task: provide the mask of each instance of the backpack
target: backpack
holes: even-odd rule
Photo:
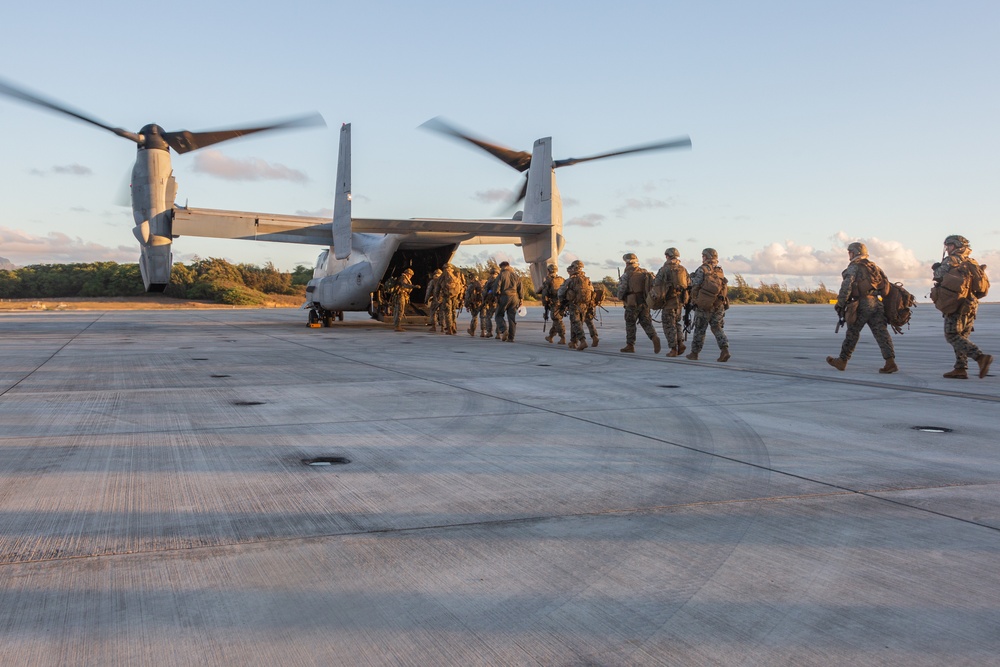
[[[884,309],[887,322],[896,334],[902,334],[902,328],[905,324],[908,328],[911,317],[911,307],[916,307],[915,297],[903,287],[902,283],[889,283],[887,296],[883,298],[882,304]]]
[[[642,269],[637,269],[632,271],[628,278],[628,292],[625,298],[625,305],[630,306],[635,306],[645,303],[648,294],[652,291],[653,276],[649,271]]]
[[[954,314],[970,297],[981,298],[987,294],[989,289],[989,281],[982,267],[975,260],[967,259],[954,266],[931,288],[930,296],[936,308],[945,315]]]
[[[595,308],[600,306],[604,301],[606,294],[606,290],[603,283],[599,283],[593,287],[593,294],[591,298],[591,305]]]
[[[580,275],[578,275],[568,281],[571,285],[567,292],[567,299],[572,303],[578,305],[589,305],[594,295],[594,289],[588,277]]]
[[[975,298],[981,299],[987,296],[991,284],[985,271],[987,265],[981,265],[971,258],[966,262],[970,275],[970,281],[969,290]]]
[[[703,282],[699,285],[697,295],[694,299],[694,305],[698,308],[705,311],[712,310],[715,306],[718,300],[725,297],[727,281],[721,267],[710,267],[708,270],[703,272]]]
[[[853,289],[856,298],[860,298],[868,295],[873,292],[879,296],[884,298],[888,296],[891,284],[882,269],[867,259],[863,259],[858,262],[860,270],[860,274],[856,280]]]

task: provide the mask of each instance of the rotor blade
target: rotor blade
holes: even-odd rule
[[[71,108],[31,93],[0,80],[0,93],[56,112],[64,114],[106,130],[137,143],[141,143],[141,138],[136,134],[123,129],[110,126]]]
[[[659,150],[664,150],[678,148],[689,148],[692,144],[689,137],[685,136],[679,138],[648,144],[631,147],[582,158],[572,158],[561,160],[556,160],[552,163],[554,168],[569,166],[583,162],[640,152]]]
[[[531,154],[524,151],[516,151],[472,136],[458,129],[444,121],[441,117],[435,117],[423,123],[420,127],[454,137],[472,144],[482,149],[516,170],[520,172],[526,171],[530,165],[531,159]]]
[[[319,113],[257,127],[213,131],[193,132],[185,130],[170,132],[165,132],[161,135],[170,147],[180,154],[189,152],[235,138],[259,132],[317,126],[326,126],[325,120]]]
[[[518,195],[514,198],[506,203],[504,207],[498,211],[497,216],[504,216],[508,214],[520,204],[526,197],[528,185],[528,179],[526,174],[520,186]]]

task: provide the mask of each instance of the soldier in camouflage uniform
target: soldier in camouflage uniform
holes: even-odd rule
[[[842,273],[843,280],[835,307],[839,316],[844,317],[849,305],[857,302],[857,317],[855,321],[846,323],[848,327],[839,357],[827,357],[827,363],[841,371],[844,370],[859,340],[862,329],[867,324],[880,348],[885,364],[878,372],[887,374],[899,371],[894,359],[894,347],[888,328],[883,305],[879,298],[880,294],[887,294],[888,280],[882,270],[868,259],[868,252],[865,243],[855,242],[848,246],[850,262],[848,266]]]
[[[563,321],[564,313],[560,305],[558,294],[560,288],[565,281],[558,273],[558,267],[551,263],[548,267],[548,274],[544,280],[539,293],[542,298],[544,307],[551,317],[552,323],[545,340],[551,344],[555,336],[559,335],[559,344],[565,344],[565,327]]]
[[[596,285],[592,285],[592,295],[583,315],[583,323],[591,337],[591,347],[598,347],[599,339],[597,329],[594,323],[597,309],[603,300],[605,289],[602,283]]]
[[[588,277],[584,274],[584,263],[576,259],[568,268],[569,277],[557,291],[561,309],[569,314],[570,322],[570,339],[569,348],[582,351],[588,347],[584,331],[584,323],[586,315],[592,304],[593,288]]]
[[[402,273],[397,284],[394,289],[393,294],[392,306],[394,315],[394,331],[404,331],[402,325],[402,318],[405,317],[405,312],[410,300],[410,294],[413,288],[411,280],[414,273],[412,269],[406,268]]]
[[[510,266],[508,262],[500,262],[500,272],[496,279],[495,286],[497,297],[497,309],[495,317],[498,332],[502,340],[509,342],[514,342],[516,331],[516,317],[523,298],[523,287],[520,278]]]
[[[979,378],[986,378],[994,356],[982,352],[969,338],[972,331],[978,308],[978,298],[971,291],[962,302],[957,311],[947,315],[943,314],[945,339],[953,347],[956,360],[953,370],[943,374],[946,379],[967,379],[968,357],[974,359],[979,367]],[[935,284],[940,284],[941,280],[952,270],[968,262],[976,262],[970,256],[971,249],[966,238],[959,235],[950,235],[944,241],[946,256],[942,261],[933,265]]]
[[[696,361],[703,347],[707,329],[711,328],[720,349],[720,356],[717,361],[724,362],[730,360],[729,342],[724,330],[724,322],[725,312],[729,306],[726,286],[727,282],[722,269],[718,264],[718,252],[712,248],[705,248],[702,253],[702,264],[691,276],[691,302],[695,304],[694,332],[691,351],[685,358]],[[702,293],[710,294],[708,287],[717,286],[721,280],[721,289],[714,299],[706,299]]]
[[[499,268],[493,263],[489,268],[490,277],[484,282],[484,301],[483,314],[484,318],[483,325],[483,329],[486,337],[491,338],[494,336],[493,329],[493,324],[497,306],[496,281],[499,274]],[[500,338],[498,330],[495,337]]]
[[[475,274],[470,272],[470,274],[464,296],[464,304],[465,308],[471,317],[470,325],[468,330],[469,336],[475,336],[477,317],[482,323],[482,330],[481,337],[485,337],[485,322],[483,318],[483,306],[484,302],[483,283]]]
[[[430,319],[430,332],[436,332],[438,323],[438,312],[436,307],[435,298],[437,290],[437,284],[443,272],[436,268],[428,282],[425,294],[425,301],[428,308]]]
[[[656,275],[653,287],[660,290],[664,296],[664,305],[661,311],[661,324],[670,350],[666,353],[666,357],[673,357],[680,356],[686,349],[683,339],[682,311],[688,300],[688,290],[690,283],[690,277],[687,271],[680,263],[679,249],[672,247],[665,250],[665,262]]]
[[[654,354],[658,354],[661,349],[661,342],[652,323],[646,297],[652,285],[654,276],[648,271],[641,268],[637,256],[633,253],[628,253],[623,256],[626,267],[619,284],[617,296],[623,302],[626,331],[626,345],[620,351],[624,353],[635,353],[634,345],[636,340],[636,323],[638,322],[652,342],[654,347]]]
[[[436,319],[440,324],[442,333],[453,335],[458,331],[454,320],[453,291],[457,285],[452,264],[445,264],[441,275],[435,284],[434,301],[434,309],[436,313]]]

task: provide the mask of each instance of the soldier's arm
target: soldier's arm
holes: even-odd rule
[[[849,298],[855,281],[857,270],[857,264],[851,264],[844,272],[844,276],[840,290],[838,294],[837,303],[835,307],[839,310],[845,308]]]

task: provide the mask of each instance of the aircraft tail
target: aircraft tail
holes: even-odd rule
[[[341,127],[339,146],[337,177],[332,229],[334,254],[337,259],[345,259],[350,256],[352,247],[351,175],[351,125],[347,123]]]
[[[563,225],[561,199],[555,180],[550,137],[537,140],[534,144],[530,168],[528,174],[527,188],[522,220],[527,223],[536,224],[547,227],[536,234],[521,236],[521,242],[524,259],[530,264],[532,280],[536,288],[540,287],[547,274],[547,264],[556,263],[565,243],[562,233]]]

